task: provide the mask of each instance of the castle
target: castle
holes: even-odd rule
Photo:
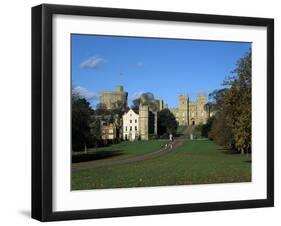
[[[149,108],[150,107],[141,101],[138,113],[134,112],[131,108],[127,113],[124,114],[122,118],[123,126],[123,139],[125,140],[129,140],[131,141],[140,139],[143,140],[148,140],[149,138],[149,134],[152,134],[157,135],[157,111],[155,110],[153,111]]]
[[[178,108],[171,108],[169,109],[174,115],[180,126],[181,125],[187,126],[190,125],[194,125],[203,124],[207,122],[208,116],[209,118],[208,112],[205,107],[207,100],[206,96],[200,95],[198,95],[196,100],[197,101],[193,102],[190,101],[188,96],[186,95],[180,95],[178,101]]]
[[[99,96],[100,100],[100,104],[105,108],[110,110],[115,109],[121,106],[122,107],[127,107],[127,104],[128,92],[125,92],[123,86],[117,86],[116,90],[115,91],[101,92]]]
[[[180,95],[178,101],[178,108],[168,108],[168,105],[164,104],[164,101],[156,99],[150,101],[150,105],[142,96],[141,98],[138,113],[130,109],[122,115],[122,124],[120,133],[120,137],[124,140],[135,140],[139,139],[144,140],[148,140],[150,134],[157,135],[157,113],[167,107],[174,115],[176,119],[180,126],[197,125],[206,123],[209,116],[207,111],[205,107],[207,100],[206,96],[200,95],[197,98],[195,102],[190,102],[188,95]],[[100,92],[100,104],[105,108],[110,110],[115,109],[121,107],[127,108],[127,104],[128,92],[125,92],[123,86],[117,86],[116,91],[106,92]],[[112,138],[113,140],[117,135]],[[107,127],[104,127],[104,131]]]

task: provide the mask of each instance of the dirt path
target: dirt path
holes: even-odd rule
[[[94,161],[77,163],[73,163],[72,166],[72,172],[78,171],[86,169],[90,169],[102,167],[107,166],[111,166],[130,163],[140,161],[151,159],[164,155],[173,151],[178,147],[182,145],[185,141],[189,140],[191,130],[193,129],[191,127],[187,127],[187,128],[183,133],[183,134],[178,137],[176,137],[172,143],[169,143],[168,147],[164,147],[160,149],[157,151],[137,156],[125,158],[126,159],[118,159],[106,162],[100,162]]]

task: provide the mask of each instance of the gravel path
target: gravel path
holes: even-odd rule
[[[104,162],[92,161],[88,162],[74,163],[72,165],[72,172],[78,171],[86,169],[90,169],[102,167],[107,166],[113,166],[117,165],[130,163],[140,161],[156,158],[176,150],[174,149],[182,145],[185,141],[189,140],[190,134],[191,130],[192,132],[192,127],[187,127],[187,128],[183,133],[183,134],[178,137],[175,138],[173,142],[169,144],[167,148],[163,147],[157,151],[152,152],[137,156],[125,158],[126,159],[118,159],[110,161]]]

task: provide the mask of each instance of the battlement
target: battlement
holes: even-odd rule
[[[100,93],[100,104],[104,106],[107,109],[114,109],[121,106],[123,107],[127,107],[127,104],[128,92],[125,92],[123,86],[117,86],[115,91],[111,91],[103,92]]]
[[[116,87],[116,92],[124,92],[124,87],[121,85],[120,85]]]
[[[204,107],[207,102],[207,97],[204,95],[198,95],[196,100],[195,102],[191,102],[189,101],[189,97],[186,95],[179,95],[178,100],[178,108],[169,109],[174,115],[180,126],[181,125],[194,125],[202,123],[206,123],[206,122],[208,118],[208,114]]]

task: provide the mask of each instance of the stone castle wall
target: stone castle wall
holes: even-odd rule
[[[203,124],[207,122],[208,117],[208,113],[205,108],[205,104],[207,103],[207,98],[204,96],[198,96],[196,101],[195,102],[191,102],[189,101],[189,97],[184,95],[180,95],[179,98],[179,107],[177,108],[171,108],[170,110],[174,115],[178,121],[179,125],[194,125]]]
[[[195,102],[190,102],[188,95],[180,95],[178,101],[178,108],[173,108],[169,109],[174,115],[180,126],[197,125],[206,123],[208,118],[208,113],[205,108],[205,104],[207,103],[207,98],[204,96],[198,96]],[[153,133],[157,135],[157,113],[163,109],[168,107],[162,99],[156,99],[152,101],[154,101],[156,108],[150,109],[149,106],[141,101],[139,108],[139,125],[138,129],[141,140],[149,140],[149,134]],[[127,102],[128,97],[128,93],[124,91],[123,86],[117,86],[116,90],[111,92],[100,92],[100,104],[106,108],[110,110],[121,106],[127,107],[128,103]]]
[[[139,109],[139,122],[140,134],[141,140],[147,140],[149,139],[148,134],[149,136],[149,110],[147,105],[144,105],[140,104]]]
[[[118,104],[120,104],[124,107],[127,107],[127,103],[128,93],[124,91],[124,90],[123,86],[117,86],[116,90],[111,92],[101,92],[100,95],[100,104],[105,107],[105,108],[110,110],[113,109],[117,108]]]

